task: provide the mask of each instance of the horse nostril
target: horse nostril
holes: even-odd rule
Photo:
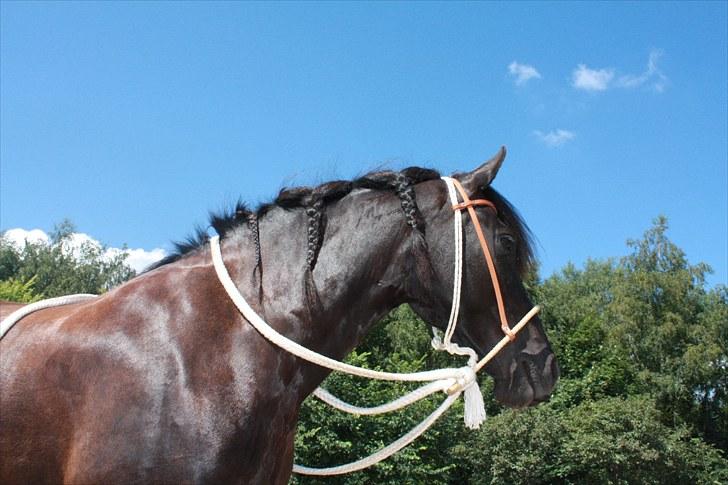
[[[553,381],[554,385],[560,376],[560,369],[558,365],[558,363],[554,355],[552,353],[550,365],[551,369],[551,374]]]

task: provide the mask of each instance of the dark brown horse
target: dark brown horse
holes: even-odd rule
[[[0,482],[24,484],[57,483],[286,483],[291,472],[297,415],[302,402],[329,373],[270,344],[247,323],[226,295],[213,270],[209,250],[202,237],[180,245],[180,253],[91,302],[43,310],[21,319],[0,342]],[[355,347],[375,322],[399,304],[408,303],[428,323],[442,328],[447,323],[452,295],[453,248],[451,208],[445,185],[434,171],[413,168],[398,172],[378,172],[350,182],[332,182],[313,189],[291,189],[253,213],[239,205],[233,213],[213,218],[212,224],[222,236],[223,260],[242,293],[261,316],[279,332],[317,352],[340,359]],[[532,306],[521,281],[531,258],[528,231],[508,202],[489,186],[506,154],[503,150],[493,159],[472,172],[456,176],[471,196],[491,200],[497,208],[478,207],[482,228],[493,251],[509,321],[518,321]],[[524,407],[548,398],[558,377],[558,367],[537,317],[485,369],[494,377],[496,398],[507,406]],[[455,340],[476,349],[481,357],[502,337],[492,286],[472,225],[463,214],[465,233],[463,299]]]

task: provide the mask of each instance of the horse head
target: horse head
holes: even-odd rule
[[[424,244],[419,257],[428,263],[425,270],[416,271],[416,281],[409,285],[410,306],[428,323],[439,328],[445,328],[453,301],[453,271],[455,256],[452,217],[463,217],[463,256],[462,291],[459,320],[453,336],[454,343],[473,348],[481,359],[503,336],[494,286],[499,286],[506,320],[512,325],[534,307],[522,282],[532,264],[531,238],[529,230],[513,207],[491,185],[505,158],[505,148],[501,149],[493,158],[474,170],[454,176],[470,199],[484,199],[494,204],[474,206],[492,259],[497,282],[489,270],[472,221],[467,215],[454,210],[441,180],[418,185],[417,197],[427,222]],[[551,393],[559,376],[559,369],[540,320],[537,316],[484,368],[495,379],[495,395],[498,401],[512,407],[525,407],[546,400]]]

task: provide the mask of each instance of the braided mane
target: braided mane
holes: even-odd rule
[[[272,202],[262,204],[253,212],[240,199],[232,209],[210,215],[210,224],[222,239],[234,229],[243,226],[248,226],[255,248],[256,264],[253,270],[260,269],[261,253],[259,234],[259,221],[272,209],[278,207],[287,210],[304,209],[307,217],[307,243],[306,264],[312,271],[315,266],[324,237],[326,222],[326,205],[340,199],[356,189],[368,189],[394,192],[399,198],[408,226],[424,234],[424,223],[415,198],[414,184],[439,178],[440,174],[435,170],[417,167],[410,167],[398,172],[392,171],[373,172],[351,181],[330,181],[315,187],[283,188]],[[482,194],[496,205],[499,217],[515,232],[520,273],[524,274],[534,263],[533,238],[530,230],[516,210],[501,194],[491,187],[485,187]],[[191,236],[182,241],[174,242],[174,251],[168,256],[150,266],[145,272],[173,262],[209,243],[206,229],[197,226]]]
[[[209,225],[223,238],[234,229],[246,224],[251,232],[256,252],[256,269],[261,263],[258,221],[272,209],[278,207],[288,210],[303,208],[308,218],[307,231],[308,243],[306,263],[311,270],[315,267],[324,234],[326,221],[325,209],[327,204],[340,199],[356,189],[388,190],[398,195],[408,224],[412,228],[422,231],[424,227],[421,215],[416,203],[413,185],[422,182],[439,178],[441,174],[434,170],[417,167],[410,167],[399,172],[389,171],[373,172],[351,181],[332,181],[313,187],[283,188],[272,202],[262,204],[253,212],[240,199],[233,208],[219,213],[211,213]],[[198,226],[190,236],[183,240],[174,242],[174,252],[145,270],[145,272],[176,261],[207,244],[209,237],[205,228]]]

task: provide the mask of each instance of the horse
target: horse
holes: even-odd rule
[[[36,311],[20,320],[0,341],[0,483],[207,483],[284,484],[291,476],[297,416],[302,403],[330,372],[273,346],[249,324],[226,295],[214,272],[206,232],[199,232],[176,246],[175,252],[136,277],[94,300]],[[491,279],[471,223],[451,206],[446,188],[436,171],[414,167],[398,171],[380,171],[352,180],[281,191],[276,199],[251,211],[243,204],[211,217],[211,225],[219,233],[223,260],[240,292],[274,330],[319,353],[337,359],[343,359],[381,318],[401,304],[408,304],[428,324],[443,329],[452,304],[452,217],[463,217],[464,241],[461,311],[454,341],[473,348],[481,358],[502,337]],[[496,267],[508,321],[515,321],[533,307],[522,282],[533,261],[531,233],[513,206],[490,185],[505,159],[505,148],[473,171],[453,175],[469,195],[493,202],[476,208]],[[506,406],[521,408],[547,400],[560,374],[541,322],[537,317],[484,368],[493,377],[495,398]]]

